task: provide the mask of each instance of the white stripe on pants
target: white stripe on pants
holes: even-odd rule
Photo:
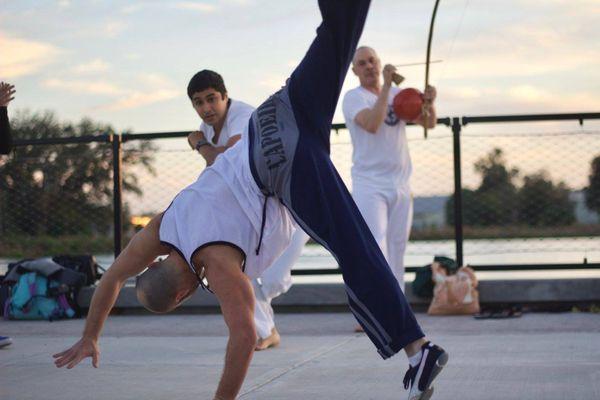
[[[412,223],[413,210],[410,190],[408,186],[396,188],[378,188],[353,182],[353,198],[392,270],[402,290],[404,291],[404,255]]]
[[[302,229],[298,228],[292,236],[290,244],[286,249],[274,263],[264,271],[261,277],[252,281],[255,292],[255,313],[254,317],[257,333],[260,338],[264,339],[271,335],[271,332],[274,327],[274,314],[271,305],[272,299],[288,291],[292,284],[291,269],[298,259],[309,237]]]

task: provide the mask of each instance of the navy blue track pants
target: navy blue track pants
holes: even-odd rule
[[[317,31],[317,35],[302,61],[292,74],[285,87],[257,109],[250,123],[250,143],[251,169],[255,179],[264,192],[274,195],[288,208],[296,221],[312,238],[331,252],[341,268],[351,310],[383,358],[390,357],[410,343],[424,336],[406,299],[376,242],[330,158],[330,144],[331,124],[342,86],[364,25],[370,0],[320,0],[319,5],[323,20]]]

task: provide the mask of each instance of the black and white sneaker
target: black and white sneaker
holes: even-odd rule
[[[440,347],[429,342],[422,345],[421,352],[422,357],[419,364],[415,366],[410,366],[404,378],[404,385],[405,389],[409,390],[409,400],[429,400],[433,394],[432,382],[441,371],[447,362],[449,357],[447,353]]]
[[[0,336],[0,348],[6,347],[12,343],[12,339],[10,337],[6,336]]]

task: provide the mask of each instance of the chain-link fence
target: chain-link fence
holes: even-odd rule
[[[9,157],[0,158],[0,257],[32,257],[41,255],[53,250],[64,252],[112,252],[113,217],[112,150],[109,143],[93,142],[91,143],[43,144],[17,147]]]
[[[424,139],[420,127],[408,127],[407,132],[413,168],[411,181],[414,203],[414,216],[410,242],[407,248],[405,265],[414,267],[428,263],[434,254],[445,254],[475,265],[537,264],[581,264],[586,257],[589,263],[600,263],[600,223],[593,197],[592,161],[600,155],[600,128],[586,123],[586,129],[574,129],[574,124],[545,126],[541,123],[480,125],[470,120],[468,125],[454,124],[454,130],[441,124]],[[194,181],[206,166],[202,157],[189,149],[184,133],[123,135],[123,143],[115,148],[106,137],[81,143],[50,144],[33,141],[17,142],[17,148],[11,156],[0,160],[0,258],[31,257],[59,252],[109,254],[113,252],[115,231],[125,244],[138,226],[166,208],[179,191]],[[352,147],[348,131],[341,127],[332,136],[332,159],[350,190],[352,185],[350,174]],[[116,201],[113,190],[114,166],[120,155],[122,202]],[[455,203],[455,185],[457,178],[462,184],[459,208]],[[114,209],[119,210],[121,202],[122,227],[114,217]],[[460,170],[455,169],[456,157],[460,157]]]
[[[599,262],[600,226],[598,202],[594,200],[600,188],[594,189],[592,180],[594,160],[600,166],[600,124],[592,122],[580,127],[573,122],[495,124],[489,126],[470,124],[462,127],[461,138],[462,178],[462,219],[465,242],[464,249],[465,262],[475,264],[545,264]],[[447,223],[454,224],[454,216],[450,206],[447,213]]]

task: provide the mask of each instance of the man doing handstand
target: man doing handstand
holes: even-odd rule
[[[247,133],[236,145],[219,156],[213,165],[202,173],[196,182],[177,195],[168,209],[137,234],[103,277],[93,297],[82,339],[69,349],[56,355],[56,366],[72,368],[85,357],[91,357],[94,365],[98,363],[98,338],[103,324],[125,280],[149,267],[137,280],[138,299],[148,308],[157,312],[168,312],[193,293],[204,276],[219,301],[229,333],[224,370],[214,398],[232,400],[237,396],[250,364],[256,339],[253,317],[254,297],[249,279],[259,276],[287,246],[293,230],[290,215],[304,231],[333,254],[342,271],[350,308],[384,360],[404,349],[409,358],[410,367],[404,378],[405,387],[410,389],[409,399],[428,399],[432,393],[431,383],[449,358],[443,349],[427,341],[383,255],[329,157],[331,123],[343,82],[363,28],[370,0],[319,0],[323,20],[310,48],[283,88],[268,99],[252,114]],[[164,261],[152,263],[156,256],[168,253]]]

